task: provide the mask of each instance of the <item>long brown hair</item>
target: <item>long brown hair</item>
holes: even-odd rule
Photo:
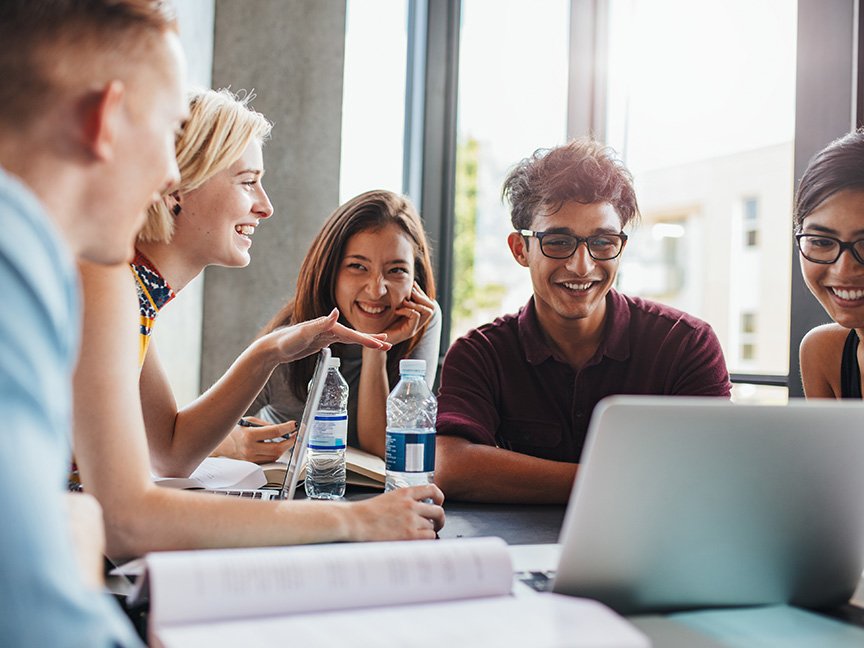
[[[351,237],[361,232],[379,230],[391,224],[398,225],[414,246],[414,276],[419,286],[430,298],[435,299],[434,280],[428,244],[422,222],[413,204],[407,197],[385,190],[374,190],[360,194],[340,206],[330,215],[313,241],[300,268],[294,297],[284,305],[264,328],[261,334],[266,334],[281,326],[302,322],[326,315],[336,307],[335,290],[337,277],[346,246]],[[311,356],[294,362],[291,378],[291,390],[300,399],[306,398],[308,384],[314,370],[315,358]],[[391,384],[397,378],[399,361],[415,349],[429,322],[415,336],[396,345],[388,352],[387,367]],[[339,356],[338,344],[333,354]]]

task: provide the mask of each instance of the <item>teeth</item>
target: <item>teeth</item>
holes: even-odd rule
[[[238,225],[235,227],[235,231],[236,231],[243,236],[251,237],[254,233],[255,229],[254,226],[248,225]]]
[[[375,306],[365,305],[358,303],[358,307],[363,311],[370,314],[378,314],[382,313],[386,308],[382,306]]]
[[[831,288],[832,292],[836,295],[842,299],[847,300],[859,300],[864,299],[864,290],[860,289],[853,290],[849,290],[836,288]]]
[[[582,283],[580,284],[568,282],[564,282],[563,285],[567,288],[571,290],[583,290],[581,291],[588,290],[592,286],[593,282]]]

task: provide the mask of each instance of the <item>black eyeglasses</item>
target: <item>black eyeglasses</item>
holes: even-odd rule
[[[617,258],[621,253],[628,238],[623,232],[615,234],[602,234],[585,237],[580,237],[564,233],[523,230],[519,230],[520,234],[526,237],[533,237],[538,239],[541,251],[544,256],[555,259],[566,259],[573,256],[581,243],[585,243],[589,254],[595,261],[607,261]]]
[[[832,264],[836,262],[844,250],[849,250],[856,261],[864,266],[864,239],[849,242],[845,242],[831,236],[797,233],[795,237],[798,248],[804,258],[812,262],[820,264]]]

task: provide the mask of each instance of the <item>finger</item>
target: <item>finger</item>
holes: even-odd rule
[[[386,334],[367,334],[359,332],[337,323],[331,331],[336,340],[345,343],[352,343],[359,344],[368,348],[380,350],[389,350],[392,345],[386,341]]]
[[[420,486],[415,486],[404,489],[411,498],[419,501],[431,499],[433,503],[440,506],[444,501],[444,494],[435,484],[427,484]]]
[[[424,320],[430,318],[434,312],[434,306],[430,305],[423,304],[422,302],[416,302],[412,301],[407,303],[414,309],[420,313]]]
[[[286,429],[284,425],[278,424],[280,425],[268,425],[252,428],[245,428],[246,432],[246,437],[249,441],[258,442],[278,437],[291,431]]]
[[[428,504],[420,502],[416,509],[417,513],[430,523],[435,531],[439,530],[444,526],[445,516],[444,509],[440,506],[433,504]]]
[[[430,307],[434,307],[434,303],[432,299],[425,293],[416,281],[412,289],[411,297],[417,300],[425,305]]]

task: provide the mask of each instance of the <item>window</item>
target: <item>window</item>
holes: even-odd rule
[[[525,2],[521,0],[462,0],[457,118],[453,290],[451,341],[476,326],[523,306],[532,292],[529,273],[512,259],[505,239],[512,229],[506,206],[501,201],[501,186],[509,168],[538,148],[558,145],[566,139],[569,25],[569,1]]]
[[[378,0],[370,2],[347,0],[340,180],[340,203],[362,192],[372,189],[385,189],[402,192],[403,150],[407,53],[407,0]]]
[[[667,303],[709,321],[720,338],[731,372],[786,374],[789,360],[789,290],[791,271],[789,248],[793,187],[797,3],[786,0],[728,0],[722,3],[695,3],[689,0],[614,0],[610,1],[606,137],[634,174],[643,220],[622,262],[622,289]],[[669,212],[682,214],[675,222],[687,236],[658,243],[653,228],[668,225]]]

